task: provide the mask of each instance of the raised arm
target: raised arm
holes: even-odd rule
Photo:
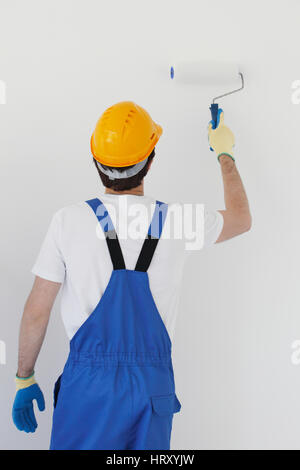
[[[246,193],[240,176],[234,161],[226,155],[221,155],[219,159],[221,166],[223,180],[225,205],[226,209],[219,211],[223,214],[224,223],[222,231],[216,243],[227,240],[250,230],[252,221]]]
[[[224,220],[223,228],[217,242],[221,242],[227,240],[250,230],[251,226],[251,216],[248,201],[244,187],[233,157],[234,135],[228,127],[224,125],[224,117],[221,112],[219,126],[213,130],[210,123],[209,128],[209,141],[211,146],[216,153],[221,166],[224,189],[225,210],[220,211]]]

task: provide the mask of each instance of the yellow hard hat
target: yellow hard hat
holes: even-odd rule
[[[162,133],[162,128],[152,120],[150,116],[146,110],[131,101],[122,101],[108,108],[102,115],[98,121],[94,132],[91,138],[91,150],[94,157],[97,161],[104,165],[115,167],[123,167],[136,164],[146,159],[151,153]]]

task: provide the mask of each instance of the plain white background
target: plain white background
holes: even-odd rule
[[[118,101],[130,99],[145,107],[164,130],[151,171],[146,182],[146,193],[167,201],[200,202],[219,209],[224,208],[220,169],[214,154],[209,151],[207,141],[210,98],[223,90],[207,86],[178,86],[169,79],[168,67],[175,59],[220,59],[237,61],[245,75],[245,91],[222,101],[226,121],[236,135],[236,161],[247,190],[253,215],[253,228],[250,233],[192,256],[186,268],[174,350],[177,391],[182,404],[182,412],[174,418],[173,449],[207,449],[300,448],[300,367],[291,364],[292,342],[300,338],[299,249],[300,155],[299,150],[300,106],[292,103],[292,83],[299,78],[300,1],[254,0],[250,1],[150,0],[105,1],[95,0],[8,1],[0,0],[0,79],[6,81],[7,103],[0,106],[1,210],[1,294],[0,339],[7,345],[7,365],[1,365],[0,449],[48,449],[52,409],[52,386],[65,361],[68,347],[57,304],[53,311],[46,339],[36,367],[36,376],[45,394],[48,411],[37,414],[39,427],[34,436],[16,431],[11,420],[11,408],[14,396],[14,375],[16,371],[18,329],[24,303],[33,281],[30,271],[53,213],[61,207],[96,196],[102,189],[91,160],[89,138],[97,119],[105,108]]]

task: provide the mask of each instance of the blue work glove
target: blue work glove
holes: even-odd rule
[[[12,412],[12,416],[14,424],[20,431],[31,432],[35,432],[37,425],[36,419],[34,413],[33,400],[36,400],[40,411],[44,411],[45,407],[45,403],[43,394],[40,388],[34,378],[34,373],[32,375],[26,378],[22,378],[16,377],[16,383],[17,391],[14,402]]]

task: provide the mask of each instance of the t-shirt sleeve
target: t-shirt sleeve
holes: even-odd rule
[[[65,276],[65,264],[61,248],[61,233],[60,212],[57,212],[52,219],[47,233],[43,242],[37,259],[32,269],[32,273],[42,278],[55,282],[63,283]]]
[[[222,214],[218,211],[210,209],[205,206],[204,211],[204,241],[203,248],[213,245],[217,240],[223,228],[224,220]]]

